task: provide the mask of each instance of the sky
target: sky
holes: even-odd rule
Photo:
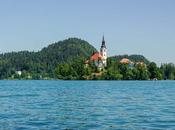
[[[175,63],[175,0],[0,0],[0,53],[15,51],[29,50],[30,51],[38,51],[52,43],[72,37],[80,38],[86,40],[98,49],[100,48],[103,34],[105,37],[106,45],[108,49],[108,55],[137,54],[143,55],[150,60],[159,64],[164,63],[171,62]]]

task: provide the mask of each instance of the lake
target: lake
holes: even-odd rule
[[[171,130],[175,129],[175,81],[0,81],[0,129],[5,130],[41,129],[42,130],[108,130],[124,129],[129,130],[140,130],[160,129],[164,130],[167,129]]]

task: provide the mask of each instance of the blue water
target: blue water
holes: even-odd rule
[[[21,130],[25,129],[58,130],[114,130],[118,129],[135,130],[160,129],[164,130],[168,129],[171,130],[175,129],[175,81],[0,81],[0,129],[5,130]]]

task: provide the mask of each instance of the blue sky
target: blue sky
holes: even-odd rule
[[[109,55],[130,54],[142,54],[152,61],[154,61],[159,64],[167,62],[171,62],[175,63],[175,7],[175,0],[85,0],[13,0],[0,0],[0,52],[6,52],[24,50],[36,51],[54,42],[71,37],[77,37],[88,41],[98,49],[101,45],[102,35],[104,34],[109,53]]]

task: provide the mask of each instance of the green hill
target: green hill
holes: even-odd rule
[[[2,54],[0,56],[0,79],[6,79],[12,76],[17,76],[15,71],[22,71],[23,75],[22,76],[26,77],[26,75],[32,75],[32,78],[37,79],[43,77],[49,77],[54,78],[54,72],[56,67],[59,63],[68,62],[78,57],[88,58],[92,54],[97,51],[94,47],[87,42],[83,40],[76,38],[69,38],[69,39],[62,41],[57,42],[48,46],[48,47],[43,48],[41,51],[35,52],[24,51],[18,52],[14,52]]]
[[[44,48],[37,52],[22,51],[18,52],[13,52],[2,54],[0,54],[0,79],[27,79],[25,78],[32,79],[55,78],[56,77],[55,72],[56,67],[61,63],[72,63],[72,61],[77,61],[74,59],[78,59],[81,57],[84,59],[88,59],[93,53],[98,51],[95,48],[87,42],[83,40],[76,38],[70,38],[65,40],[54,43]],[[125,55],[121,55],[117,56],[109,57],[109,58],[116,62],[120,61],[123,58],[127,58],[135,62],[142,61],[146,63],[147,64],[149,64],[149,62],[144,56],[138,55],[129,55],[131,56]],[[19,73],[17,74],[20,70],[22,73],[21,77],[20,75],[19,77]],[[74,70],[78,66],[74,66]],[[84,63],[79,63],[81,64],[79,67]],[[79,69],[78,67],[77,72]]]
[[[54,65],[61,62],[66,62],[71,60],[77,57],[81,56],[85,58],[86,58],[93,54],[93,52],[94,52],[98,51],[91,45],[87,42],[83,40],[75,38],[71,38],[69,39],[52,44],[47,47],[42,49],[38,54],[38,57],[39,55],[40,59],[45,60],[43,61],[51,64]]]

